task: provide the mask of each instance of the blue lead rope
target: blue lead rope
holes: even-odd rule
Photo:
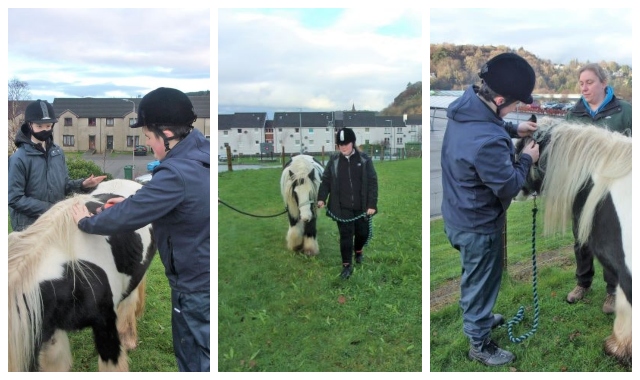
[[[521,305],[516,315],[512,319],[507,322],[509,339],[514,343],[521,343],[526,339],[532,336],[537,331],[539,320],[539,302],[537,288],[537,276],[536,253],[535,233],[536,231],[536,215],[538,210],[536,204],[536,195],[534,195],[534,206],[532,210],[533,217],[532,238],[532,260],[533,272],[532,276],[533,286],[534,308],[534,316],[533,327],[530,331],[519,337],[513,337],[513,327],[521,322],[524,316],[524,307]]]

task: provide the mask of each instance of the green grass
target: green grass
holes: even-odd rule
[[[351,278],[345,281],[339,278],[341,267],[337,226],[321,210],[318,222],[319,255],[312,258],[287,251],[285,239],[288,223],[285,215],[274,218],[254,218],[240,214],[222,205],[218,206],[218,371],[421,371],[422,364],[421,217],[421,159],[376,163],[379,185],[379,214],[373,218],[373,239],[365,249],[365,263],[357,265]],[[219,198],[240,210],[261,215],[273,215],[285,209],[279,191],[280,169],[265,169],[220,173],[218,178]]]
[[[178,370],[173,348],[173,344],[171,332],[171,294],[167,279],[164,273],[164,267],[157,253],[147,272],[147,282],[145,311],[143,315],[138,321],[138,347],[134,350],[128,352],[129,360],[129,371],[134,372],[174,372]],[[95,348],[92,331],[88,328],[81,331],[69,333],[73,361],[72,372],[98,371],[98,354]],[[11,231],[11,224],[9,219],[9,234]]]
[[[442,220],[435,220],[430,222],[430,287],[432,300],[445,289],[455,295],[445,304],[431,305],[430,322],[430,371],[435,372],[535,372],[569,372],[578,371],[617,372],[629,370],[612,358],[604,355],[603,342],[612,332],[614,316],[604,314],[601,309],[606,293],[600,264],[596,261],[594,280],[591,291],[582,301],[572,305],[565,302],[566,295],[575,285],[575,261],[572,248],[573,240],[570,230],[566,235],[543,236],[541,223],[543,210],[539,210],[536,240],[537,272],[537,292],[539,304],[539,321],[537,329],[532,336],[520,343],[512,343],[511,337],[515,339],[533,330],[534,302],[532,276],[531,215],[532,201],[511,204],[508,217],[508,265],[503,277],[501,288],[494,312],[503,314],[508,321],[515,316],[520,306],[525,307],[524,321],[514,327],[511,336],[506,327],[495,329],[492,336],[500,346],[514,353],[517,358],[515,362],[503,367],[488,367],[467,359],[469,344],[462,331],[462,314],[458,305],[460,268],[459,253],[451,247],[443,233]]]

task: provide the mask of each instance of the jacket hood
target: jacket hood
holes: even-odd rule
[[[30,138],[31,134],[28,127],[28,124],[23,124],[16,134],[14,141],[15,145],[18,147],[24,144],[30,144],[32,143]],[[25,134],[25,125],[26,127],[27,132]]]
[[[163,160],[173,157],[175,155],[179,155],[180,158],[192,160],[199,162],[208,167],[210,164],[210,154],[209,145],[203,134],[198,130],[194,128],[189,134],[189,135],[172,148]]]
[[[484,102],[477,96],[478,86],[470,86],[461,97],[452,102],[447,109],[447,117],[458,122],[464,123],[469,122],[490,122],[501,125],[503,124],[503,120],[497,116],[495,112]]]

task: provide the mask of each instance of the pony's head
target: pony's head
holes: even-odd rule
[[[528,121],[536,122],[538,127],[534,135],[518,139],[515,146],[516,152],[516,157],[519,159],[525,146],[529,145],[532,140],[536,142],[539,146],[540,157],[537,163],[532,165],[519,195],[518,198],[525,198],[532,194],[541,192],[544,176],[546,169],[546,157],[544,153],[550,142],[551,136],[551,130],[555,124],[552,118],[543,117],[539,123],[535,115],[531,115]]]
[[[299,218],[305,222],[310,221],[315,215],[315,207],[322,171],[318,169],[319,165],[315,165],[313,160],[310,156],[300,155],[292,158],[283,171],[281,179],[281,184],[282,194],[288,209],[290,215],[294,218]]]

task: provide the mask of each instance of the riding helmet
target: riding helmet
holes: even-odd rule
[[[38,99],[27,106],[25,110],[25,122],[28,122],[38,124],[49,124],[47,123],[55,124],[57,121],[54,110],[52,105],[46,101]]]
[[[137,122],[130,127],[135,128],[145,126],[190,126],[196,120],[197,116],[194,111],[193,106],[187,95],[177,89],[161,87],[150,92],[142,98],[138,107],[138,115]]]
[[[356,140],[356,136],[353,130],[345,127],[345,128],[340,129],[336,134],[336,144],[339,145],[345,145],[349,143],[354,143],[355,145]]]
[[[491,89],[500,95],[520,101],[527,104],[531,104],[534,101],[531,95],[535,86],[535,73],[532,67],[525,59],[518,55],[513,53],[501,53],[485,63],[481,69],[479,76]]]

